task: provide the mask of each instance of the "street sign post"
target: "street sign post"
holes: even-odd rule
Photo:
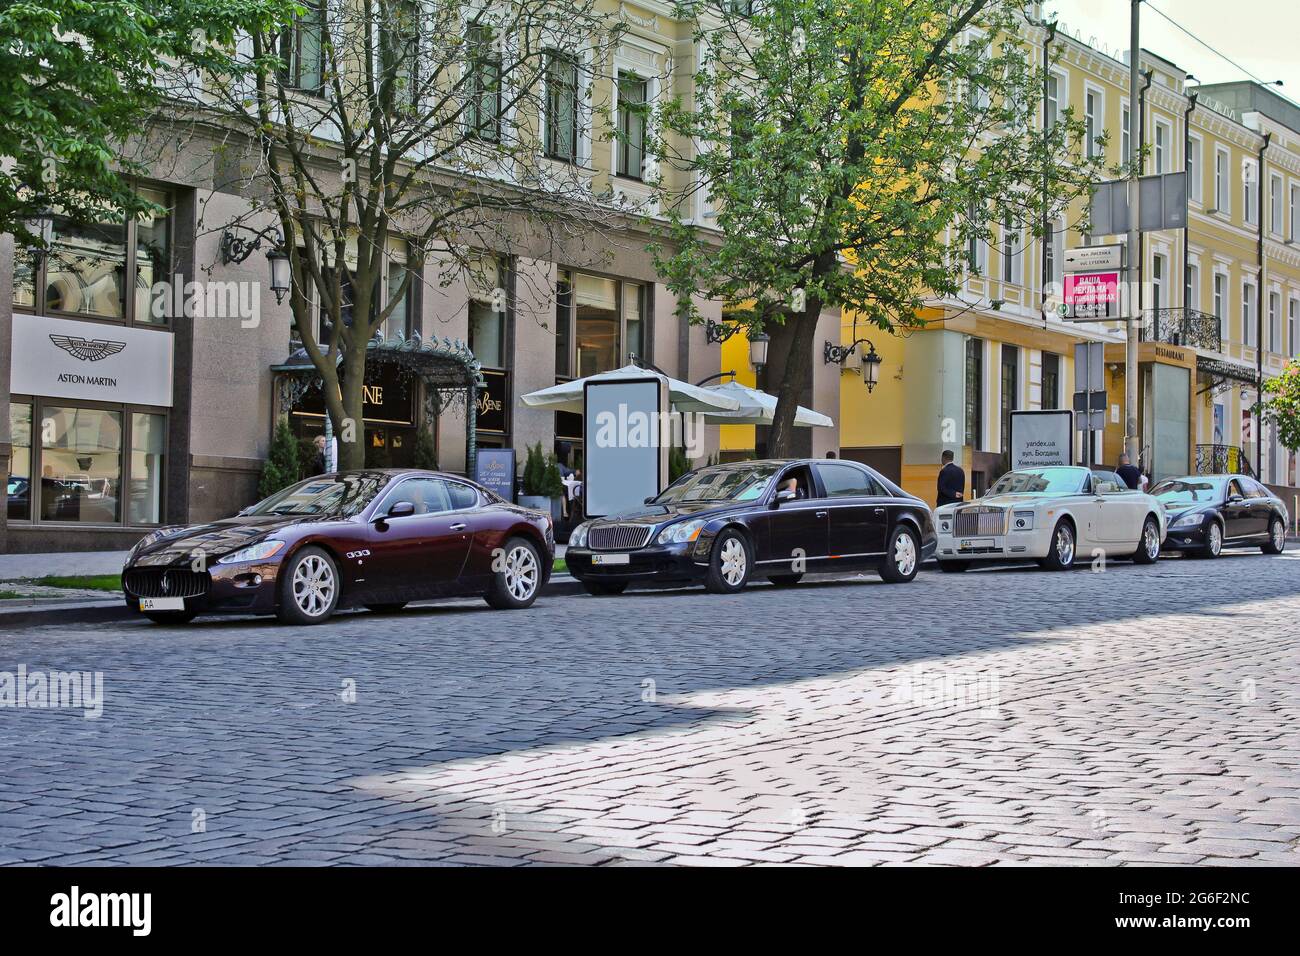
[[[1075,344],[1075,391],[1073,397],[1075,428],[1084,433],[1084,449],[1083,464],[1090,467],[1093,463],[1093,432],[1104,430],[1107,405],[1107,396],[1104,379],[1104,344],[1099,342]]]
[[[1061,316],[1068,321],[1106,321],[1120,318],[1121,271],[1123,267],[1123,245],[1109,244],[1066,249],[1064,255],[1064,277]]]

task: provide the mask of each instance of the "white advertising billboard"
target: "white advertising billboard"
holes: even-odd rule
[[[12,319],[11,392],[18,394],[167,407],[172,406],[173,356],[173,334],[167,331],[15,313]]]
[[[1019,469],[1074,464],[1073,411],[1064,410],[1024,410],[1010,412],[1010,467],[1014,470]]]
[[[646,498],[658,494],[666,485],[669,436],[668,419],[668,389],[665,381],[657,377],[612,381],[589,381],[584,388],[584,486],[585,512],[588,517],[605,516],[641,506]]]

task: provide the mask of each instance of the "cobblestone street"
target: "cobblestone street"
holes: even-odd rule
[[[1116,562],[1103,573],[990,568],[953,576],[926,570],[910,585],[888,586],[873,578],[780,590],[760,584],[733,598],[692,591],[630,593],[619,598],[550,597],[528,612],[491,612],[480,601],[411,610],[393,617],[349,613],[320,628],[286,628],[267,621],[205,619],[180,629],[149,625],[41,627],[0,634],[0,671],[103,671],[103,717],[86,720],[79,710],[0,709],[0,863],[447,863],[880,864],[1300,864],[1300,554],[1269,559],[1252,550],[1209,561],[1166,559],[1149,569]]]

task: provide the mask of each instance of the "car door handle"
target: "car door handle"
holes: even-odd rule
[[[878,515],[882,515],[886,513],[886,509],[878,507],[874,509],[874,513]]]
[[[819,518],[823,518],[828,516],[828,511],[824,510],[819,510],[815,512],[815,516]]]
[[[467,525],[466,523],[455,523],[450,526],[449,530],[455,532],[462,531],[466,529]]]

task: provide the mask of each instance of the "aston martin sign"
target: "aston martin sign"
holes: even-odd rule
[[[15,394],[167,407],[172,405],[173,335],[167,331],[16,313],[13,317],[10,391]]]

